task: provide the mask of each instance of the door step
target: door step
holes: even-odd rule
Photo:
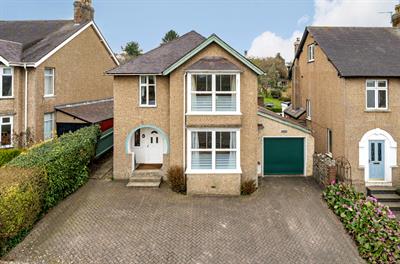
[[[162,181],[163,174],[162,170],[134,170],[132,174],[127,185],[127,187],[149,188],[159,188],[160,185]]]
[[[367,193],[369,196],[377,194],[398,194],[396,193],[396,189],[395,187],[383,186],[369,186],[371,187],[367,187]]]
[[[393,211],[395,211],[395,214],[399,214],[400,208],[400,196],[396,192],[396,188],[394,187],[385,187],[381,186],[383,187],[367,187],[367,192],[368,196],[373,196],[382,204],[387,206]]]

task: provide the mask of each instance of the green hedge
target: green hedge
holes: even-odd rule
[[[44,198],[45,203],[43,208],[46,210],[52,207],[67,196],[75,191],[87,181],[89,173],[88,165],[95,154],[97,140],[100,135],[100,131],[98,126],[92,126],[83,128],[73,133],[69,133],[51,141],[35,147],[17,157],[10,162],[7,166],[26,168],[38,167],[43,168],[47,175],[48,181],[48,188]]]
[[[327,187],[324,192],[324,197],[331,209],[339,216],[345,227],[357,244],[360,256],[370,263],[400,263],[400,224],[395,218],[395,216],[388,207],[381,204],[373,197],[367,197],[362,193],[358,193],[350,186],[343,184],[334,184]]]
[[[0,149],[0,167],[1,167],[12,160],[13,159],[19,155],[20,155],[21,151],[22,150],[16,149]]]
[[[16,244],[33,225],[37,219],[43,208],[43,199],[47,184],[45,174],[42,170],[34,169],[8,168],[0,168],[0,256],[2,255]]]

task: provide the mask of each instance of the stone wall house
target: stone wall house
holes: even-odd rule
[[[24,133],[29,129],[37,141],[48,139],[55,135],[57,121],[55,111],[56,106],[110,98],[113,96],[112,77],[103,74],[107,69],[117,66],[118,62],[110,48],[93,20],[93,9],[90,1],[86,0],[75,1],[74,7],[75,11],[74,19],[68,20],[0,21],[0,123],[1,147],[9,147],[13,145],[13,135]]]
[[[262,174],[261,138],[265,136],[285,136],[285,132],[269,129],[276,120],[263,118],[257,103],[257,76],[264,73],[243,56],[214,34],[207,38],[192,30],[177,39],[162,45],[117,68],[110,70],[108,74],[114,76],[114,179],[130,179],[133,186],[140,186],[137,181],[144,174],[143,180],[149,180],[146,169],[165,177],[169,167],[178,166],[185,170],[188,194],[218,194],[239,195],[242,181],[251,180],[258,181],[258,176]],[[299,142],[297,169],[289,172],[301,175],[308,175],[309,170],[304,167],[305,138],[310,134],[306,128],[300,132]],[[280,121],[281,127],[287,127],[286,123]],[[279,174],[279,167],[273,172]],[[313,153],[313,141],[310,145]],[[284,161],[280,167],[285,168]],[[150,186],[144,182],[142,186]]]
[[[397,144],[400,139],[400,80],[400,26],[399,22],[400,12],[399,4],[393,17],[393,27],[382,28],[360,27],[307,27],[300,43],[296,43],[296,53],[291,72],[293,91],[293,104],[285,113],[296,119],[305,119],[315,139],[316,152],[329,154],[334,157],[346,157],[351,165],[352,180],[358,187],[371,186],[400,186],[400,171],[397,158],[399,151]]]

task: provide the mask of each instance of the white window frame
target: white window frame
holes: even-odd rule
[[[44,72],[44,97],[54,97],[55,93],[55,68],[47,67],[45,67]],[[47,77],[51,77],[52,79],[52,93],[50,94],[46,94],[46,79]],[[47,70],[51,70],[52,73],[51,74],[47,74],[46,71]]]
[[[14,96],[14,92],[13,94],[14,88],[14,68],[12,67],[8,67],[0,66],[0,98],[5,99],[9,98],[13,98]],[[2,96],[3,92],[3,76],[11,76],[11,95],[9,96]],[[10,69],[11,71],[11,75],[5,74],[3,73],[4,69]]]
[[[307,54],[308,62],[314,62],[315,60],[315,43],[308,45],[307,50]]]
[[[219,71],[217,72],[191,72],[187,74],[187,100],[186,115],[241,115],[240,106],[240,73],[236,72]],[[212,111],[192,111],[192,105],[191,95],[196,93],[199,94],[199,93],[208,94],[208,93],[212,94]],[[216,94],[225,94],[236,94],[236,111],[216,111]],[[192,75],[212,75],[212,82],[211,80],[212,87],[211,92],[200,92],[192,91]],[[236,75],[236,91],[216,91],[216,75]]]
[[[306,118],[307,120],[311,120],[312,114],[311,100],[310,99],[306,99]]]
[[[368,79],[370,80],[366,80],[365,85],[366,88],[365,93],[365,106],[367,111],[382,110],[388,110],[389,101],[388,94],[388,80],[380,79],[381,80],[376,80]],[[379,91],[385,91],[386,99],[385,97],[386,102],[386,106],[384,107],[378,107],[379,103],[379,97],[378,99]],[[368,107],[368,91],[374,91],[375,100],[374,107]],[[378,87],[378,83],[381,82],[385,82],[387,86],[383,87]],[[373,87],[368,87],[368,82],[375,82],[375,86]]]
[[[333,140],[333,133],[331,129],[329,128],[327,128],[327,154],[331,156],[332,155],[332,151],[331,147]]]
[[[157,107],[157,79],[156,75],[140,75],[139,78],[138,83],[139,81],[139,106],[142,107],[154,108]],[[155,100],[155,104],[153,105],[149,105],[149,86],[153,86],[153,84],[150,85],[149,82],[149,77],[153,77],[154,79],[154,86]],[[145,86],[146,88],[146,104],[142,104],[141,97],[142,99],[142,86]],[[142,76],[146,78],[146,83],[144,84],[141,83]]]
[[[49,112],[51,113],[46,113],[44,114],[43,133],[43,139],[46,140],[50,140],[54,138],[55,122],[55,113],[53,112]],[[50,133],[50,137],[46,138],[46,132],[45,130],[46,116],[51,116],[52,129],[51,129]],[[47,120],[47,121],[51,121],[49,120]]]
[[[241,160],[240,155],[241,148],[240,147],[240,129],[236,128],[191,128],[187,130],[187,152],[186,150],[187,158],[187,165],[186,174],[207,174],[211,173],[216,174],[242,173],[240,164]],[[212,154],[212,169],[191,169],[191,161],[192,155],[190,154],[194,151],[210,151]],[[216,169],[216,153],[219,151],[236,151],[236,169]],[[201,150],[191,148],[192,144],[192,140],[191,133],[194,132],[212,132],[212,145],[211,149],[199,149]],[[236,132],[236,149],[216,149],[216,132]]]
[[[0,116],[0,148],[9,148],[13,147],[13,116]],[[10,122],[4,124],[6,125],[10,124],[11,125],[11,129],[10,142],[12,142],[8,145],[1,145],[1,136],[2,132],[3,118],[9,118],[10,120]]]

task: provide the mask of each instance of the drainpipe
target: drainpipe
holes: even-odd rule
[[[183,168],[186,172],[186,106],[186,78],[187,74],[186,71],[183,77],[184,88],[183,97]]]
[[[28,128],[28,93],[28,72],[27,65],[28,64],[24,63],[25,77],[24,102],[24,132],[26,132]]]

